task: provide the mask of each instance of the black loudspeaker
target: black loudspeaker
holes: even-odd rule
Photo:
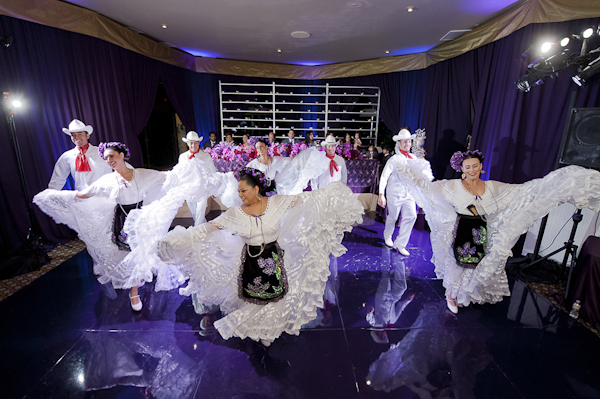
[[[596,169],[600,169],[600,108],[573,108],[569,122],[568,131],[566,140],[559,162],[563,164],[584,166]]]

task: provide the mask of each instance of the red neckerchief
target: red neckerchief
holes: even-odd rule
[[[190,159],[194,158],[195,154],[197,154],[200,150],[199,148],[198,151],[194,152],[191,149],[190,151],[191,155],[189,156],[189,160]]]
[[[337,171],[339,170],[337,163],[334,160],[335,155],[329,156],[331,155],[326,154],[326,155],[330,160],[330,170],[331,176],[332,178],[334,174],[334,170]]]
[[[411,157],[410,158],[410,154],[409,152],[400,150],[400,154],[401,153],[406,156],[406,157],[410,159]]]
[[[79,151],[79,153],[76,158],[76,171],[81,172],[87,172],[91,171],[87,158],[85,155],[85,153],[89,147],[89,143],[82,147],[77,147]]]

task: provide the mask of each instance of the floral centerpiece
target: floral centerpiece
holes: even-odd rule
[[[300,152],[308,148],[308,146],[304,143],[297,143],[293,144],[285,143],[274,143],[269,146],[268,153],[271,156],[294,157]]]
[[[256,158],[258,154],[255,148],[251,147],[245,147],[240,145],[236,145],[232,143],[225,142],[221,142],[212,148],[207,148],[203,150],[210,155],[214,159],[221,159],[229,161],[237,160],[248,161],[248,162]]]
[[[223,141],[211,148],[203,149],[214,159],[221,159],[229,161],[237,160],[250,161],[257,158],[258,154],[255,148],[258,137],[254,136],[248,140],[248,146],[237,145]],[[286,143],[274,143],[269,145],[268,153],[270,156],[295,157],[300,152],[309,148],[304,142],[292,144]],[[345,143],[336,147],[336,153],[347,160],[363,160],[363,154],[358,150],[354,149],[352,143]],[[322,147],[318,147],[322,151],[326,150]]]
[[[251,137],[248,141],[248,146],[236,145],[232,143],[225,142],[221,142],[212,148],[206,148],[205,152],[209,153],[213,159],[221,159],[230,161],[237,160],[250,161],[259,156],[255,147],[258,137]],[[268,153],[271,156],[294,157],[300,152],[308,148],[307,144],[301,143],[292,144],[282,143],[274,143],[269,146]]]

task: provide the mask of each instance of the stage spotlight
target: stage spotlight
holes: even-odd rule
[[[543,53],[547,53],[552,49],[553,45],[553,43],[549,42],[544,42],[541,47],[541,52]]]
[[[551,72],[556,72],[561,70],[569,66],[569,59],[571,55],[570,51],[566,48],[565,50],[548,58],[544,61],[545,65],[549,67]]]
[[[589,27],[584,30],[581,35],[583,39],[587,39],[591,37],[594,33],[594,29],[593,27]]]
[[[12,107],[15,108],[21,108],[22,104],[21,101],[17,100],[13,100],[15,101],[12,101]]]
[[[578,86],[582,86],[586,84],[592,77],[600,72],[600,56],[593,61],[585,68],[578,74],[572,77],[572,79]]]
[[[570,40],[570,37],[564,37],[560,42],[561,47],[565,47],[569,44]]]
[[[543,84],[543,81],[544,77],[537,76],[529,73],[529,74],[523,76],[516,82],[517,86],[518,89],[523,92],[527,92],[531,90],[532,87]]]

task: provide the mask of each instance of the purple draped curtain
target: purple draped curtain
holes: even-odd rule
[[[183,68],[163,63],[159,63],[160,77],[168,97],[176,112],[188,131],[192,130],[197,131],[196,117],[194,106],[194,72]]]
[[[0,33],[15,37],[11,48],[0,48],[0,89],[23,96],[26,107],[14,118],[24,165],[24,172],[27,183],[28,197],[24,196],[7,124],[0,123],[0,142],[5,150],[0,164],[3,171],[1,178],[3,226],[11,232],[8,245],[16,248],[24,238],[29,225],[25,201],[31,201],[33,195],[47,187],[56,159],[65,151],[73,147],[70,138],[61,131],[75,117],[95,127],[89,141],[96,145],[101,141],[122,141],[131,148],[131,163],[135,166],[142,166],[141,151],[137,136],[146,124],[152,110],[158,82],[158,75],[155,61],[97,39],[0,15]],[[35,213],[44,234],[49,240],[58,241],[73,235],[68,229],[59,227],[34,206]]]

